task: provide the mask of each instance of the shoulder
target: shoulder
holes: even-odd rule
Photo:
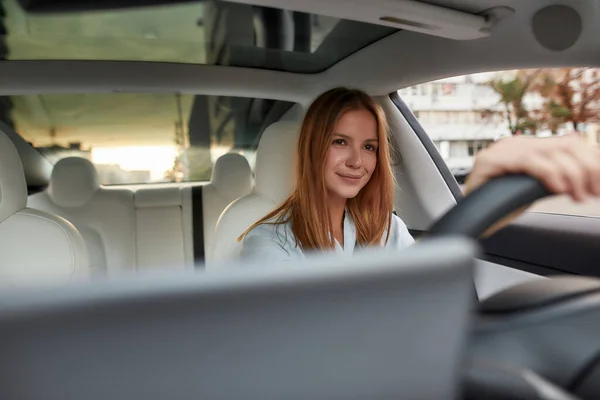
[[[396,214],[392,214],[391,229],[394,230],[404,230],[408,231],[408,229],[406,225],[402,219],[398,216]]]
[[[282,244],[288,239],[289,233],[292,231],[288,228],[288,224],[281,224],[263,223],[253,228],[246,234],[244,238],[244,242],[248,241],[252,241],[256,239],[265,239],[271,241],[279,242]]]
[[[392,215],[390,231],[390,235],[388,243],[394,246],[394,247],[405,248],[409,246],[414,243],[414,239],[410,233],[406,225],[402,219],[393,213]]]
[[[273,224],[265,223],[257,226],[250,230],[243,238],[241,256],[244,259],[252,259],[265,261],[270,260],[282,260],[288,258],[295,244],[294,238],[288,224]]]

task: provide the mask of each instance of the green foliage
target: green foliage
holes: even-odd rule
[[[538,77],[539,71],[529,72],[519,71],[512,79],[508,80],[498,79],[494,79],[489,82],[489,86],[500,96],[500,103],[504,105],[506,118],[511,135],[520,132],[534,132],[538,129],[538,124],[534,118],[532,118],[524,103],[524,99],[532,86]]]

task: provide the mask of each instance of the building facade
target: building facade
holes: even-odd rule
[[[401,89],[399,94],[415,115],[438,149],[444,159],[452,171],[468,170],[472,167],[476,153],[500,138],[511,135],[505,115],[506,111],[500,101],[500,96],[487,84],[491,79],[510,76],[511,72],[501,73],[483,73],[449,78]],[[544,100],[539,94],[529,94],[524,99],[525,107],[530,110],[542,108]],[[598,124],[588,124],[582,127],[591,142],[597,142],[598,134]],[[538,131],[537,136],[550,136],[550,131]],[[564,127],[560,131],[567,131],[569,127]]]

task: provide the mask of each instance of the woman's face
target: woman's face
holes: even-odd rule
[[[354,198],[368,182],[377,164],[378,140],[377,123],[375,118],[368,110],[355,110],[348,112],[342,116],[334,128],[325,166],[325,181],[329,196],[344,199]]]

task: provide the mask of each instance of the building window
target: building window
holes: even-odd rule
[[[465,141],[451,141],[449,147],[449,156],[452,158],[457,158],[466,156],[467,144]]]
[[[477,155],[478,152],[484,149],[494,142],[491,140],[477,140],[475,141],[469,141],[468,144],[468,155],[472,157]]]

